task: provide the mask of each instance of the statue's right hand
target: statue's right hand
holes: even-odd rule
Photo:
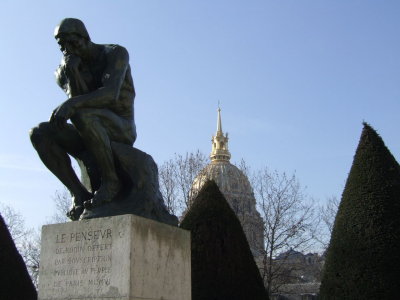
[[[67,121],[73,114],[75,110],[73,105],[71,101],[67,100],[55,109],[54,110],[50,118],[50,122],[55,124],[59,129],[62,129],[66,127]]]
[[[65,126],[67,122],[67,120],[63,117],[58,116],[57,114],[59,107],[58,107],[52,112],[49,122],[55,124],[56,128],[61,129],[63,129]]]

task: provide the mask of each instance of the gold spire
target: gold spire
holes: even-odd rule
[[[211,160],[212,162],[221,161],[227,161],[229,162],[231,155],[228,149],[228,134],[224,135],[222,129],[221,113],[221,109],[219,108],[218,107],[217,124],[217,128],[216,135],[212,137],[212,151],[210,155]]]
[[[223,135],[222,129],[221,116],[220,112],[221,110],[222,109],[218,108],[217,126],[217,130],[216,134],[219,135]]]

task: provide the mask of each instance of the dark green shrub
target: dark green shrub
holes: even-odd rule
[[[181,224],[182,229],[191,230],[192,264],[192,300],[264,300],[268,299],[259,271],[255,263],[245,236],[239,221],[215,183],[209,180],[199,193]]]
[[[29,275],[23,260],[16,248],[9,231],[1,215],[0,216],[0,299],[9,300],[33,300],[37,299],[37,293]]]
[[[400,167],[379,136],[368,124],[364,124],[364,128],[360,140],[346,184],[336,218],[324,269],[320,293],[321,299],[356,300],[399,299],[400,275]]]

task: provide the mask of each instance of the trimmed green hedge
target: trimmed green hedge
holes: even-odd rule
[[[259,271],[255,263],[244,233],[240,223],[235,214],[213,181],[208,181],[199,193],[181,224],[181,228],[191,230],[192,264],[192,300],[264,300],[268,299]]]
[[[368,124],[364,123],[364,127],[345,188],[336,218],[324,268],[320,292],[321,299],[326,300],[334,299],[341,300],[369,300],[399,299],[400,289],[400,167],[378,134]]]
[[[21,256],[17,250],[6,225],[1,215],[0,216],[0,299],[9,300],[37,300],[37,293],[28,273],[24,262]]]

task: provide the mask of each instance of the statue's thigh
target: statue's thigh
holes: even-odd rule
[[[43,136],[47,139],[53,141],[57,145],[73,156],[80,155],[78,154],[85,150],[85,147],[82,139],[75,127],[71,124],[67,124],[62,128],[58,128],[54,123],[48,122],[42,122],[35,128],[39,134]]]
[[[131,144],[134,140],[132,126],[131,122],[117,115],[111,111],[107,109],[82,109],[76,117],[74,117],[73,122],[79,130],[80,126],[82,126],[87,129],[89,125],[91,127],[89,131],[94,130],[105,130],[112,141],[119,142],[127,144]]]
[[[73,156],[79,156],[79,154],[86,150],[84,143],[82,138],[76,129],[72,124],[67,124],[66,128],[62,130],[62,132],[56,136],[57,142],[60,145],[70,154]]]

